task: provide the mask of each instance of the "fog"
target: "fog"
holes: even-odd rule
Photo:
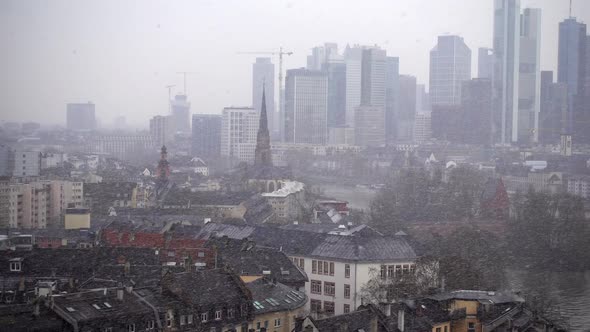
[[[348,44],[379,44],[390,55],[400,57],[400,72],[417,76],[419,83],[428,84],[429,51],[435,45],[437,36],[448,33],[461,35],[473,53],[473,74],[477,72],[477,47],[492,47],[493,1],[454,0],[382,1],[373,0],[360,2],[339,0],[319,1],[304,0],[300,1],[233,1],[38,1],[2,0],[0,4],[0,43],[2,50],[0,64],[0,119],[7,121],[34,121],[53,124],[65,124],[65,103],[94,101],[98,117],[103,125],[109,126],[117,116],[124,115],[128,123],[140,128],[146,128],[149,117],[166,112],[168,92],[165,85],[175,84],[174,92],[182,92],[182,76],[176,72],[188,70],[187,87],[192,113],[218,113],[227,105],[251,105],[251,65],[256,55],[238,55],[242,51],[272,51],[281,46],[295,53],[285,61],[285,69],[305,66],[305,58],[310,48],[328,42],[336,42],[341,50]],[[558,22],[568,15],[568,1],[546,0],[522,0],[522,7],[541,7],[543,16],[541,70],[556,70]],[[590,1],[576,0],[573,5],[573,15],[583,22],[590,22]]]

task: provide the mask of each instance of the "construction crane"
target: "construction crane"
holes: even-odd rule
[[[184,71],[180,72],[177,72],[177,74],[182,74],[183,76],[184,84],[183,89],[183,93],[186,97],[187,93],[186,86],[186,78],[187,74],[194,74],[194,72],[191,72]]]
[[[174,85],[167,85],[166,87],[168,90],[168,99],[169,109],[169,113],[171,113],[172,112],[171,107],[171,89],[176,86]]]
[[[283,70],[282,72],[283,62],[283,55],[290,56],[294,53],[293,52],[287,51],[283,51],[283,47],[281,46],[278,51],[274,51],[248,52],[238,52],[238,54],[265,54],[274,56],[278,55],[279,59],[279,73],[278,78],[279,82],[278,110],[278,114],[281,115],[283,106],[282,103],[283,76]]]

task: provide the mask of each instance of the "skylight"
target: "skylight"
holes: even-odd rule
[[[264,307],[260,302],[256,301],[253,302],[255,308],[258,310],[260,309],[264,309]]]
[[[75,312],[76,310],[72,307],[66,307],[66,310],[69,312]]]
[[[113,307],[107,302],[102,303],[106,306],[104,307],[111,308]]]
[[[92,305],[95,309],[100,310],[101,308],[98,304],[94,304]]]

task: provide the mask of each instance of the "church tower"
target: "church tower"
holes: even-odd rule
[[[268,126],[266,106],[265,95],[265,89],[263,86],[262,101],[259,122],[259,126],[257,136],[257,142],[255,150],[255,157],[254,168],[259,169],[265,169],[272,168],[272,164],[270,142],[270,138]]]

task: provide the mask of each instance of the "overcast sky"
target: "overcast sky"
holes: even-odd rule
[[[175,92],[182,92],[182,76],[175,73],[181,71],[194,72],[187,77],[187,89],[193,113],[220,113],[224,106],[251,105],[251,65],[256,55],[237,55],[241,51],[271,51],[281,46],[295,53],[285,61],[286,68],[303,67],[310,48],[328,42],[336,42],[342,50],[346,44],[378,44],[387,50],[388,55],[400,56],[400,73],[416,75],[420,83],[428,83],[429,51],[435,44],[437,35],[458,33],[472,50],[475,77],[478,47],[492,47],[493,0],[371,0],[355,1],[333,0],[190,0],[185,1],[71,0],[34,1],[26,0],[0,0],[0,120],[35,121],[46,123],[65,123],[65,103],[93,101],[102,125],[111,125],[116,116],[125,115],[129,124],[147,128],[149,117],[167,112],[167,84],[176,84]],[[541,69],[556,70],[558,22],[568,16],[568,0],[522,0],[522,7],[542,8],[543,29]],[[574,0],[573,15],[585,22],[590,22],[590,0]]]

